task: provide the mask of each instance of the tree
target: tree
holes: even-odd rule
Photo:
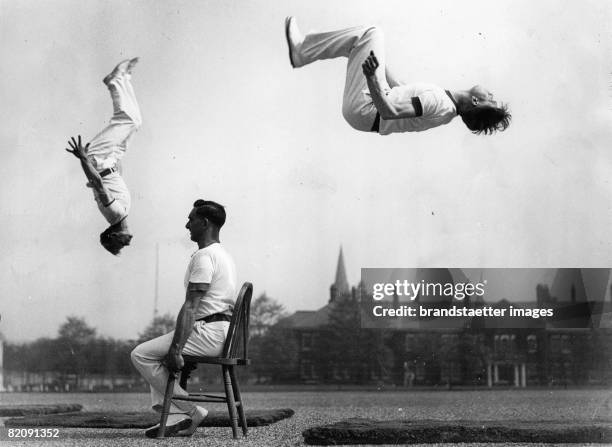
[[[357,291],[343,295],[330,304],[329,321],[327,328],[327,336],[319,339],[315,350],[317,354],[316,363],[317,373],[323,380],[342,383],[370,383],[376,376],[380,381],[389,369],[389,352],[383,341],[387,335],[382,329],[367,329],[361,327],[361,317],[359,300]]]
[[[261,336],[280,319],[287,315],[283,305],[272,298],[268,297],[264,292],[251,303],[250,314],[250,323],[249,327],[251,335],[255,337]]]
[[[286,381],[288,372],[286,365],[292,364],[293,358],[288,358],[296,352],[296,348],[286,336],[282,334],[282,330],[276,328],[276,323],[287,314],[283,305],[264,293],[251,302],[249,328],[250,335],[249,348],[249,354],[254,361],[249,372],[255,374],[257,382],[261,382],[263,378],[273,381]]]
[[[56,370],[58,366],[57,358],[55,352],[57,345],[57,341],[49,338],[40,338],[32,342],[28,343],[27,348],[19,354],[22,356],[25,362],[24,368],[26,371],[42,373]]]
[[[88,373],[91,365],[91,359],[96,339],[96,329],[88,326],[83,317],[69,316],[66,321],[60,327],[58,332],[56,356],[58,363],[57,369],[61,372],[67,375],[75,375],[78,384],[79,377]]]
[[[4,368],[8,371],[26,371],[27,360],[24,354],[28,350],[28,345],[24,343],[16,344],[6,343],[4,346]]]
[[[96,329],[89,327],[83,318],[74,316],[68,316],[66,322],[61,325],[58,332],[59,338],[69,341],[76,344],[84,344],[93,340],[96,335]]]
[[[294,337],[290,336],[285,328],[275,325],[267,329],[264,335],[257,336],[254,340],[252,354],[253,362],[252,369],[257,378],[257,382],[261,382],[263,377],[273,383],[280,383],[295,382],[298,378],[297,374],[298,366],[298,344]]]
[[[152,339],[168,333],[175,329],[176,321],[176,317],[172,316],[169,312],[160,316],[155,316],[151,322],[139,336],[138,341],[139,344]]]

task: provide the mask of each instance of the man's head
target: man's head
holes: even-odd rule
[[[223,206],[215,202],[206,200],[198,199],[193,203],[193,208],[188,217],[188,221],[186,227],[190,232],[191,240],[195,242],[201,241],[205,236],[209,236],[213,238],[218,238],[219,229],[224,225],[226,218],[226,214]]]
[[[511,117],[507,105],[499,103],[495,100],[493,94],[482,86],[477,85],[471,88],[468,92],[470,101],[468,105],[461,110],[460,115],[463,121],[466,125],[473,133],[478,134],[484,133],[485,135],[504,130],[510,125]]]
[[[108,227],[105,231],[100,234],[100,242],[106,250],[114,255],[118,255],[123,247],[129,245],[133,236],[129,233],[116,224],[115,224]]]

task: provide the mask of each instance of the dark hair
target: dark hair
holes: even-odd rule
[[[475,134],[479,134],[484,133],[485,135],[492,134],[497,131],[503,131],[509,126],[512,116],[508,111],[508,107],[505,103],[499,107],[495,107],[487,105],[473,107],[468,110],[461,113],[461,117],[466,126]]]
[[[131,234],[117,231],[116,225],[110,225],[105,231],[100,234],[100,242],[103,247],[108,251],[114,255],[118,255],[123,247],[130,244],[130,242],[133,236]]]
[[[226,215],[225,210],[223,206],[213,201],[198,199],[193,204],[195,210],[195,214],[201,218],[206,218],[220,229],[224,224],[226,219]]]

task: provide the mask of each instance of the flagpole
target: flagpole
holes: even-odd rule
[[[159,243],[156,243],[156,253],[155,276],[155,282],[154,305],[153,316],[154,320],[157,317],[158,311],[159,283]]]

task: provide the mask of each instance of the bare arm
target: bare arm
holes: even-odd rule
[[[380,80],[375,74],[379,66],[378,60],[372,51],[362,65],[363,70],[372,99],[382,119],[389,120],[416,117],[416,112],[412,104],[395,104],[389,100],[383,89]]]
[[[112,201],[112,195],[105,187],[99,174],[90,162],[86,155],[89,144],[84,147],[82,145],[81,137],[79,134],[78,139],[71,137],[71,139],[68,143],[72,149],[64,149],[68,152],[73,154],[80,162],[83,170],[90,184],[97,192],[104,204]]]
[[[189,283],[186,293],[186,299],[178,315],[172,343],[166,356],[164,362],[170,371],[178,371],[182,369],[184,362],[181,353],[184,346],[192,331],[195,321],[195,315],[199,301],[204,297],[210,285],[202,283]]]

